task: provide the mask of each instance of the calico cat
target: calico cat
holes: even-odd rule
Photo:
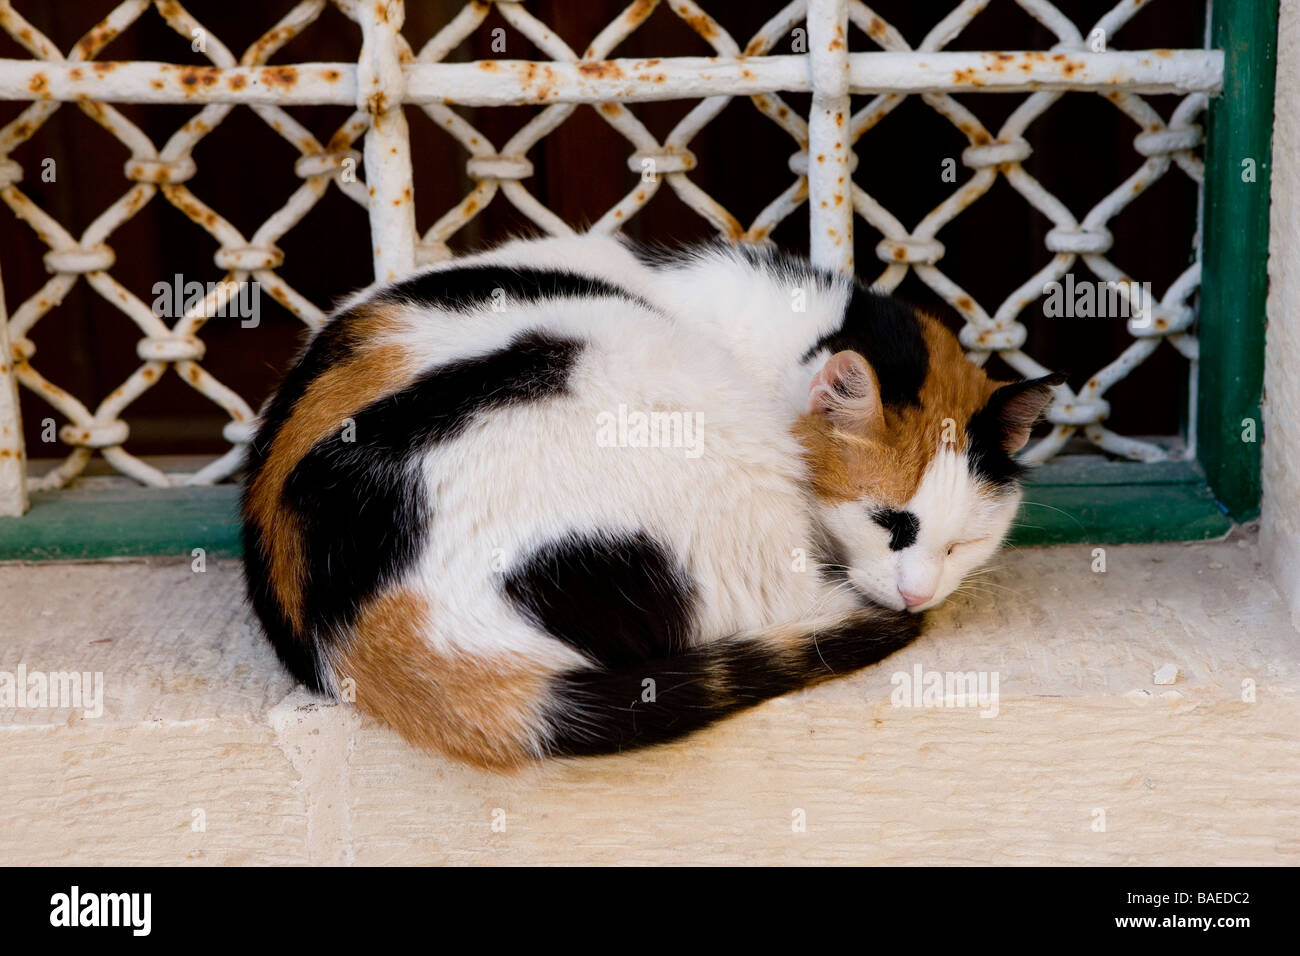
[[[774,252],[714,244],[675,253],[650,252],[615,238],[523,240],[429,269],[347,300],[311,341],[265,408],[249,457],[243,501],[245,570],[252,603],[281,659],[299,680],[318,691],[348,698],[419,746],[484,766],[509,766],[537,757],[610,753],[677,738],[747,706],[880,660],[917,637],[921,616],[998,548],[1020,504],[1020,467],[1014,459],[1061,377],[1006,384],[990,380],[940,323],[860,284]]]

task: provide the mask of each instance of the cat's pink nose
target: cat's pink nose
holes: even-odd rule
[[[907,607],[915,607],[926,603],[933,598],[933,592],[922,594],[914,594],[900,589],[900,595],[903,599]]]

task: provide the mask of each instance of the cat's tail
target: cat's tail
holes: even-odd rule
[[[881,660],[913,641],[920,634],[920,615],[872,607],[833,623],[792,625],[755,635],[729,638],[674,656],[647,660],[613,669],[592,669],[569,672],[552,679],[548,688],[545,747],[548,756],[598,755],[640,748],[675,739],[765,700],[854,671]]]
[[[552,671],[512,656],[489,658],[443,649],[426,639],[430,625],[424,608],[413,598],[390,593],[365,613],[353,638],[331,651],[329,689],[395,729],[412,744],[482,766],[504,768],[551,756],[599,755],[635,749],[676,739],[762,701],[868,666],[910,643],[919,634],[920,616],[876,607],[859,610],[846,619],[793,624],[750,635],[740,635],[667,656],[652,656],[611,666]]]

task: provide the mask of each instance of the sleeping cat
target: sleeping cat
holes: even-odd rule
[[[1061,377],[1002,385],[968,362],[955,338],[938,322],[858,284],[773,252],[715,244],[676,253],[648,252],[615,238],[589,237],[515,241],[354,296],[318,332],[266,406],[251,451],[243,501],[245,570],[254,607],[283,662],[308,687],[354,701],[415,744],[484,766],[508,766],[536,757],[609,753],[674,739],[757,702],[876,662],[916,638],[922,611],[938,603],[999,546],[1020,504],[1018,451]]]

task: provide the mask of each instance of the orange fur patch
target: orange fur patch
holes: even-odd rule
[[[493,659],[438,652],[422,636],[432,625],[433,615],[426,600],[410,591],[394,591],[378,596],[361,612],[354,635],[331,665],[337,680],[353,679],[358,708],[388,725],[416,747],[442,753],[479,766],[499,769],[517,766],[533,756],[532,743],[539,737],[540,703],[546,688],[545,670],[519,658]]]
[[[840,502],[869,497],[892,507],[903,507],[915,493],[926,469],[946,436],[958,451],[966,447],[965,427],[972,415],[981,409],[1000,384],[967,359],[957,338],[935,318],[918,313],[922,333],[929,351],[929,367],[919,395],[920,406],[886,407],[884,431],[868,436],[837,428],[822,415],[806,414],[797,421],[794,432],[805,447],[805,458],[810,467],[813,491],[824,501]],[[953,426],[945,430],[944,419],[952,419]]]
[[[374,340],[397,326],[400,312],[395,306],[362,305],[357,314],[347,319],[358,344],[351,360],[325,370],[308,387],[294,405],[291,414],[272,441],[264,465],[249,488],[249,512],[263,534],[271,584],[293,626],[301,628],[301,608],[305,571],[298,518],[280,504],[283,487],[294,467],[319,442],[343,427],[344,420],[370,403],[401,388],[413,373],[411,363],[399,345],[376,345]]]

